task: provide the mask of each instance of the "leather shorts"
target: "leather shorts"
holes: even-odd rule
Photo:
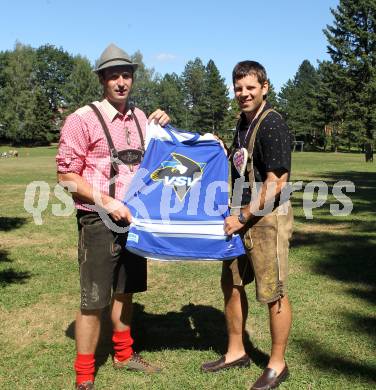
[[[246,255],[233,260],[223,262],[222,271],[222,283],[237,286],[245,285],[255,280],[256,284],[256,297],[259,302],[268,303],[276,301],[287,293],[288,257],[290,240],[292,235],[293,215],[291,206],[289,203],[276,208],[273,212],[254,221],[246,230],[243,236],[243,241],[246,251]]]
[[[119,294],[141,292],[147,290],[147,268],[146,259],[129,252],[125,247],[127,237],[127,233],[117,233],[112,231],[106,226],[97,213],[78,210],[77,215],[77,220],[79,237],[78,248],[78,257],[80,276],[81,298],[81,309],[88,310],[92,310],[101,309],[109,305],[111,301],[112,294]]]

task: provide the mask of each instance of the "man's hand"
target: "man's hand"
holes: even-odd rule
[[[127,223],[131,223],[132,221],[132,216],[130,210],[121,202],[115,199],[108,197],[104,206],[105,210],[107,211],[109,215],[111,215],[114,220],[115,221],[119,221],[123,220],[127,222]]]
[[[238,231],[242,229],[245,225],[239,222],[238,217],[239,216],[230,216],[226,218],[224,224],[224,230],[227,235],[231,235]]]
[[[170,123],[170,118],[163,110],[159,109],[158,109],[152,113],[149,117],[148,119],[148,123],[151,123],[154,119],[155,124],[160,124],[158,125],[164,126]]]

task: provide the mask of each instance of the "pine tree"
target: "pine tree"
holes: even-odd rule
[[[342,81],[346,76],[342,68],[336,64],[328,61],[324,61],[319,64],[318,73],[320,81],[318,91],[318,108],[322,115],[325,124],[324,127],[326,132],[323,137],[323,145],[324,149],[329,148],[333,151],[336,152],[341,145],[349,144],[345,133],[346,129],[344,125],[344,119],[349,108],[348,107],[350,101],[351,101],[348,89],[344,88],[344,84]]]
[[[157,84],[154,77],[154,69],[146,67],[143,61],[143,57],[140,51],[136,51],[131,57],[131,60],[136,63],[138,63],[138,67],[135,73],[133,82],[132,91],[130,99],[133,100],[137,107],[143,110],[147,115],[152,113],[156,109],[158,108],[157,91]]]
[[[319,109],[318,102],[319,77],[316,70],[308,60],[304,60],[300,66],[293,80],[290,80],[283,86],[279,95],[279,105],[282,112],[286,119],[288,124],[297,140],[303,140],[305,143],[317,145],[318,139],[322,136],[324,127],[324,121],[323,116]]]
[[[328,40],[328,51],[335,66],[334,70],[339,71],[339,76],[332,75],[337,78],[341,91],[348,91],[348,96],[345,113],[343,113],[344,135],[349,147],[354,144],[372,143],[374,138],[376,121],[376,0],[340,0],[338,7],[330,10],[334,17],[334,24],[326,28],[324,32]]]
[[[183,87],[185,98],[184,104],[187,114],[185,128],[194,131],[199,131],[202,124],[200,111],[205,97],[205,84],[206,76],[205,67],[200,58],[196,58],[194,61],[190,61],[186,64],[183,74],[182,72]]]
[[[273,85],[269,79],[269,88],[267,96],[267,100],[271,105],[272,107],[278,111],[279,111],[279,107],[278,96]]]
[[[230,101],[226,115],[224,119],[224,129],[220,132],[219,133],[220,137],[225,141],[228,146],[230,145],[233,139],[237,122],[240,116],[240,109],[237,101],[234,96]]]
[[[228,90],[224,78],[222,78],[213,60],[210,59],[205,69],[204,95],[202,96],[198,110],[200,117],[200,130],[207,132],[218,133],[224,130],[224,119],[228,110],[229,106]]]
[[[184,106],[184,102],[183,85],[181,80],[175,72],[171,74],[165,74],[164,77],[158,80],[157,85],[158,106],[162,108],[167,112],[171,119],[173,125],[179,128],[185,128],[185,122],[187,113]]]

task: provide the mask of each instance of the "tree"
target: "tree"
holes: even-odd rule
[[[204,93],[198,102],[198,111],[200,118],[199,122],[197,122],[197,126],[200,126],[201,131],[217,133],[224,130],[224,121],[229,105],[228,90],[224,80],[221,76],[213,60],[210,59],[205,69],[204,89]]]
[[[16,145],[21,145],[48,144],[50,137],[50,133],[52,125],[51,116],[51,112],[48,105],[48,101],[39,85],[36,82],[35,68],[36,60],[35,51],[29,46],[17,42],[14,51],[6,54],[3,66],[2,78],[4,85],[2,89],[2,121],[3,129],[2,134],[4,140]]]
[[[338,7],[330,10],[334,17],[334,24],[326,28],[324,32],[328,41],[328,52],[334,65],[333,70],[339,72],[336,81],[340,84],[339,89],[347,92],[348,97],[345,111],[343,114],[344,130],[348,145],[356,143],[373,143],[376,120],[376,2],[372,0],[340,0]]]
[[[346,139],[344,121],[350,99],[349,91],[343,88],[344,84],[341,80],[346,77],[342,69],[338,65],[328,61],[324,61],[319,63],[318,73],[320,81],[318,92],[318,107],[322,115],[325,124],[326,134],[324,135],[323,144],[325,150],[328,146],[332,151],[336,152],[342,143],[346,143]]]
[[[46,98],[44,92],[40,86],[36,86],[33,92],[33,98],[30,103],[31,112],[27,114],[27,118],[23,124],[25,127],[26,131],[23,138],[18,141],[19,144],[42,145],[47,145],[53,141],[57,141],[59,132],[54,129],[54,115],[50,109],[49,102]]]
[[[206,76],[205,67],[203,64],[201,59],[197,57],[194,61],[189,61],[186,65],[182,75],[184,95],[185,95],[185,99],[184,103],[187,114],[185,128],[195,131],[199,130],[202,124],[201,119],[200,107],[202,104],[205,97],[205,84]]]
[[[95,100],[99,100],[102,94],[103,89],[99,82],[98,77],[93,71],[89,61],[85,57],[77,56],[73,58],[73,69],[66,82],[63,89],[63,98],[64,106],[67,110],[67,113],[71,113],[78,108]]]
[[[176,73],[166,74],[162,78],[157,81],[157,86],[158,106],[162,108],[167,112],[171,119],[171,121],[176,127],[183,128],[185,127],[186,113],[184,105],[183,83]]]
[[[6,91],[5,89],[7,80],[6,73],[6,69],[9,59],[10,52],[6,51],[7,52],[0,52],[0,108],[1,106],[0,113],[0,141],[6,141],[5,113],[6,101],[7,97],[5,93]]]
[[[224,128],[223,130],[219,132],[219,134],[224,141],[225,141],[227,145],[230,145],[233,139],[234,135],[234,131],[241,112],[237,101],[234,96],[234,98],[230,99],[229,105],[224,120]]]
[[[36,82],[40,87],[47,98],[52,112],[57,113],[64,100],[64,93],[65,85],[73,69],[73,60],[72,56],[61,48],[59,49],[52,45],[47,44],[40,47],[36,50],[36,59],[35,70]]]
[[[323,116],[319,109],[318,102],[319,78],[317,71],[308,60],[304,60],[295,75],[293,80],[290,80],[283,86],[279,95],[279,102],[280,108],[288,123],[296,139],[303,140],[307,143],[316,144],[318,139],[322,135],[324,126]]]
[[[278,112],[279,108],[278,96],[277,94],[272,83],[271,83],[269,79],[269,88],[267,96],[267,99],[273,108],[275,108]]]
[[[147,68],[143,62],[143,57],[140,51],[136,51],[131,57],[131,60],[136,63],[138,63],[138,67],[135,73],[134,82],[130,99],[134,101],[137,106],[148,114],[152,113],[158,107],[156,85],[157,87],[154,77],[154,68]]]

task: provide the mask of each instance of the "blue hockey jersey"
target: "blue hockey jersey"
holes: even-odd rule
[[[133,179],[124,201],[129,208],[133,216],[126,245],[128,250],[144,257],[160,260],[223,260],[232,259],[244,253],[243,245],[239,235],[226,236],[223,229],[224,219],[229,215],[228,202],[228,164],[226,156],[219,142],[210,134],[201,135],[177,130],[170,126],[163,128],[158,125],[150,124],[147,129],[146,143],[147,147],[144,158],[137,173]]]

